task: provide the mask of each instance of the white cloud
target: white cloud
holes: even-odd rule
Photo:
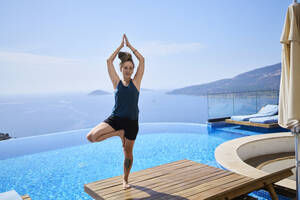
[[[32,54],[28,53],[10,52],[8,52],[0,51],[0,62],[15,63],[20,64],[30,64],[34,65],[36,64],[40,65],[51,64],[77,64],[83,60],[77,59],[73,59],[57,57],[48,56]]]
[[[151,41],[153,42],[148,42],[143,44],[141,48],[141,52],[147,56],[163,56],[176,54],[181,53],[185,53],[196,52],[200,50],[201,49],[205,48],[205,46],[199,43],[166,43],[159,41]]]

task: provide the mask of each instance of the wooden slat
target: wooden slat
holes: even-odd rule
[[[187,197],[190,199],[202,199],[199,197],[210,196],[206,194],[211,194],[211,193],[215,194],[214,191],[215,190],[218,188],[222,187],[226,187],[224,185],[232,183],[240,184],[249,181],[253,179],[246,177],[234,173],[229,176],[214,179],[210,180],[206,180],[206,182],[201,183],[194,187],[175,193],[176,195],[180,195],[186,197]]]
[[[231,179],[225,182],[220,183],[216,183],[219,185],[213,184],[215,186],[210,188],[195,195],[191,196],[189,196],[189,199],[194,200],[203,199],[207,200],[209,199],[218,200],[219,198],[211,197],[213,196],[217,193],[224,191],[230,188],[236,187],[237,186],[242,185],[250,181],[250,180],[245,177],[246,178],[242,178],[240,177],[237,179]],[[222,195],[220,199],[224,199]],[[239,196],[241,195],[236,195]],[[231,199],[230,197],[229,199]]]
[[[112,186],[111,183],[106,181],[105,184],[95,184],[95,183],[91,186],[87,184],[85,186],[85,191],[95,198],[99,198],[100,196],[105,199],[128,198],[143,198],[151,196],[151,198],[161,198],[165,196],[164,192],[177,192],[200,184],[200,182],[205,182],[209,180],[219,177],[227,176],[233,173],[224,170],[206,165],[201,164],[193,161],[186,161],[186,162],[171,166],[167,167],[162,166],[163,171],[158,168],[152,169],[152,171],[146,170],[142,171],[148,171],[148,173],[142,173],[147,177],[144,177],[138,174],[132,178],[130,175],[130,184],[137,184],[137,189],[131,190],[129,196],[129,192],[124,193],[122,189],[122,179],[116,180],[113,181],[118,181],[117,184]],[[105,187],[107,183],[111,187]]]
[[[173,170],[177,169],[181,167],[188,166],[193,164],[195,163],[192,163],[188,160],[179,160],[181,161],[176,161],[174,162],[161,165],[150,168],[149,168],[135,172],[130,173],[130,178],[136,177],[139,176],[143,176],[147,174],[151,174],[156,171],[162,172],[165,170]],[[118,176],[98,181],[92,182],[84,185],[92,186],[99,185],[97,186],[103,185],[119,183],[120,179],[121,177],[122,179],[122,175]]]
[[[264,123],[255,123],[247,121],[237,121],[229,119],[225,119],[225,122],[228,123],[241,125],[252,126],[258,127],[269,128],[274,128],[279,127],[278,123],[262,124]]]
[[[216,178],[214,177],[219,174],[223,174],[228,175],[228,172],[216,171],[212,169],[208,169],[200,168],[202,169],[194,170],[195,171],[188,170],[188,172],[190,173],[186,174],[187,171],[183,173],[170,174],[156,180],[153,180],[149,181],[151,182],[138,184],[138,187],[142,188],[142,187],[146,189],[142,190],[137,190],[131,193],[132,194],[145,193],[145,192],[150,193],[146,191],[155,191],[155,193],[162,192],[168,192],[170,193],[171,191],[175,192],[178,190],[182,190],[185,186],[189,187],[191,187],[187,185],[197,182],[198,182],[202,179],[210,177]],[[124,192],[122,191],[118,192],[120,193],[114,193],[113,196],[116,196],[116,194],[120,194]],[[111,195],[107,196],[104,195],[104,198],[111,197]],[[195,183],[198,184],[200,183]]]
[[[194,188],[200,185],[213,180],[217,179],[230,178],[230,179],[235,178],[239,178],[235,175],[237,174],[228,173],[226,174],[220,174],[216,176],[214,174],[206,176],[201,180],[191,183],[185,185],[180,187],[175,188],[171,188],[166,191],[174,196],[178,197],[182,197],[187,198],[189,195],[190,197],[190,192],[199,192],[195,190],[190,190],[190,188]],[[208,185],[208,187],[204,187],[200,189],[206,190],[212,187],[212,186],[213,185]],[[214,188],[215,186],[215,185],[213,186]],[[235,176],[232,176],[233,175]]]
[[[136,182],[142,180],[152,179],[153,178],[158,177],[166,173],[170,173],[173,171],[179,170],[186,167],[190,167],[194,165],[195,165],[195,163],[187,162],[183,163],[181,163],[177,165],[165,167],[162,167],[162,171],[157,168],[150,170],[144,170],[138,171],[141,173],[136,173],[130,174],[129,181],[130,179],[130,182],[134,181]],[[94,184],[87,184],[84,186],[100,189],[100,188],[104,189],[108,187],[119,185],[122,183],[122,176],[118,176],[117,179],[112,180],[114,181],[107,182],[106,180],[102,180],[95,182],[92,183]]]
[[[119,199],[117,198],[124,199],[125,197],[136,198],[146,198],[151,196],[152,199],[157,199],[160,197],[165,197],[167,193],[168,194],[170,195],[174,192],[182,190],[183,188],[187,188],[191,187],[192,184],[196,184],[194,183],[192,178],[191,180],[185,181],[186,180],[171,182],[173,181],[165,182],[161,183],[163,184],[147,187],[146,187],[138,185],[134,185],[134,190],[130,191],[130,196],[126,193],[122,192],[116,195],[110,196],[104,196],[105,199],[111,199],[109,198],[115,199]]]
[[[131,174],[130,175],[130,179],[134,180],[133,179],[141,177],[154,175],[159,174],[172,173],[172,171],[176,171],[188,167],[196,166],[197,167],[199,166],[198,163],[194,162],[186,161],[188,162],[178,164],[173,166],[169,166],[167,167],[163,166],[160,168],[149,168],[145,170],[137,171],[139,172],[134,172]],[[113,182],[108,183],[106,180],[99,180],[101,181],[97,181],[92,184],[88,184],[86,185],[92,186],[109,184]],[[115,179],[114,182],[116,181],[120,181],[117,179]],[[119,176],[116,178],[120,177],[122,176]]]
[[[291,171],[295,166],[285,169],[281,170],[256,179],[254,179],[242,185],[235,187],[230,190],[225,190],[221,192],[219,192],[207,199],[218,199],[218,197],[222,197],[227,196],[225,197],[232,198],[237,197],[243,194],[248,191],[254,191],[258,189],[263,188],[266,186],[279,181],[292,175],[293,175],[293,172]]]
[[[167,172],[171,172],[178,169],[193,165],[197,164],[196,163],[186,159],[184,160],[176,161],[174,162],[150,168],[136,172],[131,173],[129,181],[133,178],[138,177],[143,177],[146,181],[147,177],[146,176],[150,174],[150,178],[152,174],[152,176],[158,176],[167,171]],[[98,191],[99,187],[103,187],[104,188],[109,187],[113,187],[122,188],[122,176],[118,176],[116,177],[94,182],[87,184],[84,185],[84,191],[91,195],[95,199],[99,198],[99,195],[94,191]],[[155,175],[155,172],[159,172],[157,173]]]
[[[153,179],[153,178],[162,176],[164,174],[168,173],[172,173],[172,171],[176,171],[188,167],[195,166],[198,164],[191,162],[187,161],[183,163],[182,162],[176,165],[168,166],[167,167],[163,166],[162,167],[160,171],[159,168],[150,168],[146,170],[144,170],[138,171],[141,173],[136,173],[130,174],[130,175],[129,179],[130,183],[136,183],[140,181],[145,181],[149,179]],[[93,182],[92,184],[85,184],[85,188],[89,188],[96,191],[101,190],[103,190],[107,188],[115,187],[117,188],[122,186],[122,176],[118,176],[117,179],[115,179],[111,181],[102,180],[97,182]]]
[[[226,177],[233,173],[228,172],[224,173],[217,172],[217,173],[206,175],[204,176],[200,179],[198,178],[192,181],[185,182],[185,180],[180,183],[177,184],[176,187],[168,188],[168,190],[166,192],[169,194],[173,194],[171,195],[175,196],[176,193],[181,191],[185,191],[198,185],[204,182],[212,180],[218,178]],[[164,195],[161,195],[160,198],[154,198],[157,199],[164,199]],[[186,194],[181,195],[184,196],[186,196]],[[178,197],[180,197],[180,195],[176,195]]]
[[[169,180],[175,180],[177,176],[181,178],[181,175],[186,173],[186,170],[189,170],[189,174],[186,175],[189,176],[196,170],[199,171],[199,169],[205,169],[201,166],[191,166],[183,169],[179,169],[177,170],[175,176],[174,173],[168,173],[162,174],[159,176],[153,176],[153,178],[142,179],[138,179],[130,180],[130,183],[133,184],[138,184],[142,186],[150,186],[152,182],[153,183],[158,184],[164,182],[164,183]],[[120,190],[117,188],[116,187],[114,191],[112,188],[106,188],[101,191],[102,194],[105,195],[107,189],[111,192],[115,192],[115,190]],[[96,190],[101,189],[97,188],[93,188]],[[122,182],[120,181],[120,186]]]
[[[129,182],[132,186],[132,188],[125,190],[122,189],[122,176],[115,177],[90,183],[84,185],[84,190],[95,199],[143,199],[143,198],[160,200],[165,199],[224,199],[225,195],[229,199],[246,194],[255,190],[263,188],[275,182],[291,175],[291,168],[274,173],[258,179],[254,179],[214,167],[187,160],[182,160],[184,161],[175,162],[150,168],[132,173],[129,178]]]
[[[130,181],[131,184],[145,184],[153,182],[160,182],[164,179],[169,179],[167,175],[172,176],[174,176],[174,172],[176,172],[176,174],[180,174],[181,172],[185,173],[188,168],[189,170],[196,169],[200,169],[204,167],[204,166],[199,165],[198,166],[196,162],[189,162],[189,165],[185,165],[183,169],[181,165],[177,165],[180,167],[173,166],[172,168],[167,168],[167,170],[163,171],[153,171],[152,175],[150,174],[149,176],[149,174],[144,177],[142,176],[138,176],[134,178],[130,177],[129,181]],[[107,187],[104,185],[100,185],[100,187],[97,185],[90,186],[86,183],[85,188],[88,188],[96,192],[96,193],[100,191],[101,195],[105,195],[108,193],[115,193],[113,192],[119,191],[123,192],[122,187],[122,181],[121,176],[120,178],[116,184],[112,187]],[[99,190],[103,189],[102,190],[102,191]],[[210,168],[213,169],[215,168]]]

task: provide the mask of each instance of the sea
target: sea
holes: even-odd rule
[[[104,120],[111,114],[114,104],[114,94],[102,95],[89,95],[86,93],[73,93],[63,94],[42,95],[20,95],[0,96],[0,133],[7,133],[12,137],[24,137],[73,130],[88,128],[92,128],[100,123]],[[178,95],[170,95],[163,91],[141,91],[139,98],[139,123],[156,122],[180,122],[205,123],[208,117],[207,106],[207,98],[202,96]]]
[[[0,95],[0,133],[7,133],[12,137],[18,138],[81,129],[92,128],[99,124],[111,114],[114,104],[114,94],[100,95],[88,95],[88,93],[69,93],[61,94],[41,95]],[[166,90],[141,90],[139,98],[139,123],[160,122],[176,122],[199,123],[207,123],[207,120],[212,118],[227,117],[234,114],[248,114],[255,113],[259,108],[257,102],[257,98],[246,98],[234,99],[227,96],[215,98],[208,96],[178,95],[167,94]],[[278,100],[267,97],[259,104],[273,103]]]

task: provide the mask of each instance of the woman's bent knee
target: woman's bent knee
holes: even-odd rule
[[[96,137],[98,131],[99,133],[99,129],[97,132],[95,128],[93,128],[87,135],[86,137],[88,141],[89,140],[91,142],[96,142]]]
[[[94,134],[90,132],[91,133],[88,133],[86,137],[88,141],[92,142],[96,142],[95,141],[93,136]]]
[[[103,122],[101,123],[95,127],[87,134],[86,138],[91,142],[96,142],[96,139],[102,135],[108,133],[115,131],[109,124]]]

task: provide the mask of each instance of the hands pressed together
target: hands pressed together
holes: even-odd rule
[[[126,35],[124,34],[123,33],[122,41],[120,45],[114,52],[107,60],[107,62],[112,63],[119,52],[125,45],[129,48],[131,49],[131,50],[140,62],[144,62],[144,57],[130,44],[128,40]]]
[[[130,44],[126,35],[127,34],[123,34],[122,40],[121,44],[111,57],[112,57],[111,61],[112,60],[116,57],[117,54],[120,50],[121,49],[126,45],[127,47],[131,49],[131,50],[140,62],[144,62],[144,57]]]
[[[126,34],[123,34],[122,41],[120,46],[121,48],[124,47],[124,43],[127,44],[125,45],[131,49],[132,49],[132,47],[127,38]]]

